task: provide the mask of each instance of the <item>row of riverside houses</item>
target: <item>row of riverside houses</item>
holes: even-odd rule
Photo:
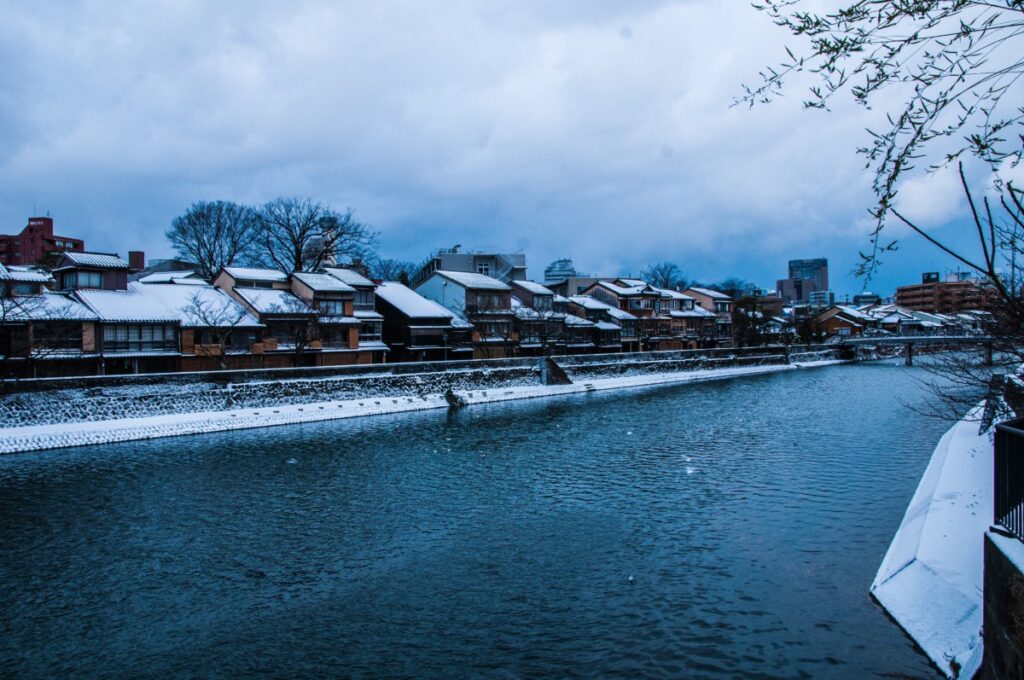
[[[731,346],[731,298],[715,291],[695,287],[684,292],[659,289],[635,278],[596,279],[567,297],[533,281],[509,277],[502,281],[485,273],[436,269],[425,273],[414,290],[398,282],[374,282],[352,268],[326,267],[318,271],[287,273],[271,269],[226,266],[209,282],[190,270],[130,274],[129,262],[114,254],[69,251],[60,254],[52,270],[0,265],[0,371],[6,378],[367,364],[371,363],[714,347]],[[526,269],[508,268],[523,277]]]
[[[814,318],[823,336],[840,338],[879,335],[913,336],[922,335],[959,335],[984,333],[992,321],[992,313],[984,310],[967,310],[953,314],[930,313],[909,309],[893,304],[867,304],[863,305],[836,305],[824,311]]]

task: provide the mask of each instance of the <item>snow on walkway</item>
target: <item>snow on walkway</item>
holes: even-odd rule
[[[0,429],[0,453],[6,453],[98,444],[289,424],[431,409],[447,408],[449,404],[442,393],[424,396],[375,397],[297,405],[164,415],[151,417],[6,428]],[[664,384],[705,381],[843,363],[839,361],[823,361],[803,364],[754,366],[597,379],[566,385],[508,387],[456,392],[467,405],[512,400],[548,397],[602,390],[652,386]]]
[[[949,677],[971,678],[980,666],[982,658],[983,537],[992,520],[993,452],[989,434],[978,434],[979,407],[947,431],[937,446],[871,587],[871,593],[939,668]]]

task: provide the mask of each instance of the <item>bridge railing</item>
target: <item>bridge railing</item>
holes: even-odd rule
[[[994,453],[994,482],[995,486],[994,501],[994,522],[1024,542],[1024,418],[996,425]]]

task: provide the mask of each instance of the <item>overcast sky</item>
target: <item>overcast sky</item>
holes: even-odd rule
[[[864,283],[849,275],[867,241],[871,175],[855,151],[880,115],[842,100],[832,113],[803,111],[799,87],[769,107],[730,108],[731,101],[761,68],[784,57],[785,36],[745,0],[534,2],[183,2],[128,4],[117,2],[6,3],[0,15],[0,232],[18,232],[32,212],[53,215],[58,233],[85,238],[89,249],[121,252],[142,248],[150,258],[172,255],[162,235],[170,221],[196,200],[220,199],[258,203],[279,195],[305,195],[354,212],[381,233],[382,255],[418,261],[434,248],[455,245],[526,251],[530,276],[540,279],[549,260],[570,256],[582,272],[633,275],[650,262],[668,258],[704,282],[737,275],[771,288],[790,258],[828,256],[835,290],[855,293]],[[946,234],[964,217],[954,175],[917,178],[904,192],[904,210]],[[868,286],[882,293],[951,264],[929,247],[909,238]]]

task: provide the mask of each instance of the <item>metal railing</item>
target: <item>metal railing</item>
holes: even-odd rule
[[[994,453],[994,524],[998,525],[1024,542],[1024,418],[996,425]]]

